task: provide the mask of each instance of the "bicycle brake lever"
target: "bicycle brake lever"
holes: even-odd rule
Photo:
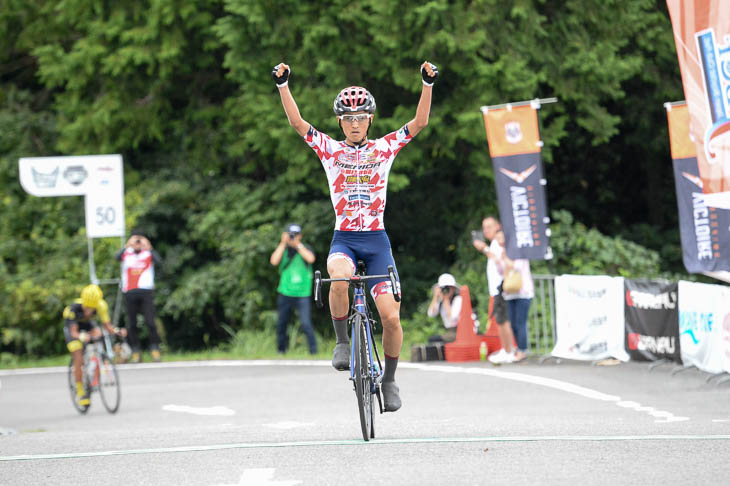
[[[323,308],[323,303],[321,297],[321,271],[315,271],[315,281],[314,290],[315,294],[314,297],[317,308]]]

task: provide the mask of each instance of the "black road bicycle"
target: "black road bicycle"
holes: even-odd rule
[[[365,441],[375,437],[374,424],[374,401],[373,396],[377,397],[380,414],[384,412],[380,389],[383,373],[383,369],[374,336],[374,328],[376,323],[368,307],[365,295],[365,283],[369,280],[380,278],[389,278],[393,289],[397,289],[395,274],[392,266],[388,265],[388,275],[366,275],[364,263],[359,260],[356,273],[350,278],[322,279],[319,271],[315,272],[314,296],[317,307],[323,307],[321,295],[321,283],[348,282],[353,289],[353,299],[348,321],[351,331],[350,376],[356,394],[362,434]],[[400,296],[394,292],[395,301],[400,302]]]
[[[90,400],[93,391],[98,391],[105,409],[110,413],[114,413],[118,410],[120,403],[120,387],[118,373],[114,361],[108,336],[104,333],[104,336],[96,339],[92,338],[89,342],[84,344],[83,353],[82,375],[84,387]],[[71,356],[68,371],[68,381],[72,402],[77,410],[84,415],[91,405],[80,405],[77,400],[77,395],[74,374],[74,360]]]

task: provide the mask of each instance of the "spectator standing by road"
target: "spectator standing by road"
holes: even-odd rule
[[[303,331],[307,338],[310,354],[317,354],[317,345],[311,318],[311,306],[310,301],[313,276],[312,265],[315,260],[315,256],[311,249],[302,243],[301,225],[295,224],[289,224],[286,231],[282,233],[280,243],[270,257],[270,264],[279,267],[280,281],[277,289],[278,295],[277,303],[278,311],[277,334],[277,348],[279,353],[286,353],[289,343],[288,326],[294,306],[298,309]]]
[[[531,301],[534,296],[534,286],[531,274],[529,259],[519,259],[511,260],[507,255],[505,250],[497,263],[498,272],[503,276],[503,294],[507,304],[508,315],[513,333],[516,338],[518,348],[514,356],[514,362],[520,361],[526,358],[528,349],[527,322]],[[514,289],[509,288],[510,272],[516,272],[520,277],[515,279],[520,285]],[[496,233],[496,240],[504,250],[505,246],[504,234],[501,230]]]
[[[498,326],[498,333],[502,347],[497,353],[493,353],[489,358],[490,362],[497,364],[514,362],[515,351],[513,346],[514,342],[514,336],[508,317],[507,304],[501,290],[503,276],[499,273],[497,265],[504,252],[504,248],[496,239],[497,233],[501,231],[501,223],[491,215],[482,220],[482,234],[490,244],[480,238],[478,234],[473,235],[473,246],[488,258],[486,269],[490,299],[489,309],[490,323]]]
[[[440,315],[446,330],[444,334],[429,337],[429,342],[453,342],[456,337],[456,332],[460,314],[462,301],[461,297],[458,292],[458,288],[454,276],[448,273],[444,273],[439,277],[438,282],[433,288],[433,297],[428,309],[427,313],[429,317],[435,317]]]
[[[155,321],[154,287],[155,269],[160,263],[160,257],[144,234],[139,231],[133,231],[124,248],[117,255],[117,259],[122,262],[122,287],[127,317],[127,331],[129,343],[132,349],[131,363],[141,363],[141,347],[137,331],[137,314],[142,313],[148,332],[150,353],[153,361],[160,361],[160,340]]]

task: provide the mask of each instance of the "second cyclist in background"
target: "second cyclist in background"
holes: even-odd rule
[[[386,275],[388,265],[395,266],[389,239],[385,231],[383,219],[385,207],[388,177],[395,157],[428,123],[432,94],[432,87],[438,75],[437,66],[425,61],[420,68],[423,86],[415,117],[401,128],[378,139],[368,139],[376,108],[374,97],[367,89],[357,86],[348,87],[339,92],[334,100],[333,109],[345,139],[339,142],[316,129],[301,117],[298,107],[288,87],[290,67],[283,63],[276,65],[272,71],[289,123],[315,152],[324,167],[336,216],[335,229],[327,262],[327,268],[330,278],[349,278],[355,273],[357,260],[364,260],[370,275]],[[399,316],[400,305],[392,295],[401,288],[393,289],[388,278],[369,281],[371,294],[374,298],[383,327],[383,344],[385,363],[382,387],[385,411],[397,411],[401,406],[399,389],[395,382],[395,373],[404,337]],[[336,338],[332,364],[338,370],[348,370],[350,349],[347,327],[349,296],[347,282],[335,282],[330,287],[329,301]]]
[[[74,362],[74,378],[76,385],[77,401],[80,406],[88,406],[90,402],[83,385],[82,368],[83,356],[82,352],[84,344],[83,340],[85,335],[89,339],[96,339],[102,337],[102,332],[98,325],[99,320],[110,334],[121,336],[127,335],[125,330],[113,327],[110,321],[107,303],[103,300],[103,292],[99,286],[93,284],[85,287],[82,291],[80,297],[64,309],[63,313],[64,323],[64,333],[68,350],[72,354]]]

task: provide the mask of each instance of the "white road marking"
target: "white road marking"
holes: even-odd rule
[[[238,483],[230,485],[216,485],[219,486],[292,486],[303,483],[299,480],[290,480],[278,481],[272,480],[275,472],[275,468],[257,468],[255,469],[246,469],[240,479]]]
[[[262,424],[265,426],[277,429],[287,430],[296,428],[301,427],[306,427],[316,425],[311,422],[304,423],[293,421],[285,421],[281,422]]]
[[[481,375],[510,380],[547,387],[599,401],[613,402],[619,406],[650,415],[655,418],[657,423],[664,423],[688,421],[689,417],[679,416],[647,406],[642,406],[636,402],[626,401],[617,396],[608,394],[560,380],[513,372],[502,371],[489,368],[442,365],[436,365],[399,362],[399,368],[410,368],[429,372],[460,373]],[[212,361],[199,361],[131,364],[119,365],[118,368],[126,370],[145,369],[174,368],[260,366],[293,366],[297,367],[312,366],[327,367],[331,366],[330,361],[318,360],[216,360]],[[0,370],[0,376],[52,373],[67,372],[67,367],[53,367],[49,368],[40,368],[5,370]]]
[[[633,435],[629,436],[548,436],[478,437],[436,438],[387,439],[373,439],[367,442],[360,440],[335,440],[265,443],[235,443],[212,445],[185,446],[166,448],[120,450],[68,453],[27,455],[7,456],[0,456],[0,462],[40,460],[75,459],[80,458],[131,455],[210,451],[216,450],[309,447],[343,446],[373,447],[378,445],[399,444],[448,443],[485,443],[534,442],[596,442],[619,441],[730,441],[730,435]]]
[[[670,412],[657,410],[653,407],[647,407],[632,401],[626,401],[615,395],[611,395],[560,380],[513,372],[507,372],[486,368],[468,368],[456,366],[432,365],[427,365],[411,363],[409,367],[434,372],[458,373],[473,374],[489,376],[542,386],[596,400],[612,402],[621,407],[631,409],[638,412],[645,412],[656,418],[655,422],[664,423],[688,421],[690,417],[676,416]]]
[[[212,416],[231,416],[235,415],[235,411],[229,408],[223,406],[205,407],[195,407],[180,405],[169,404],[162,407],[162,410],[174,412],[179,412],[197,415]]]

